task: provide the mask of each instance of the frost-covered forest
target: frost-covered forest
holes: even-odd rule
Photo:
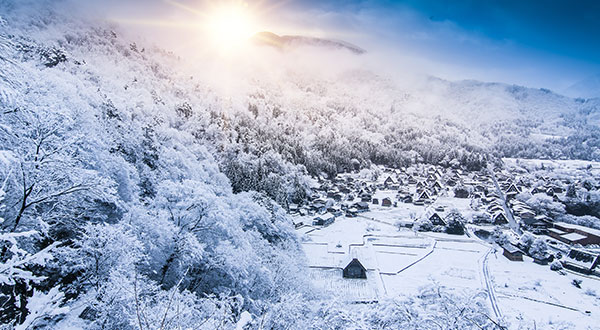
[[[7,328],[176,329],[226,329],[244,326],[261,329],[416,328],[458,329],[497,326],[486,316],[480,293],[451,294],[435,283],[417,296],[396,298],[373,306],[347,306],[319,294],[307,283],[300,241],[285,211],[289,203],[301,201],[309,191],[310,175],[328,175],[373,164],[400,166],[422,162],[477,170],[504,157],[600,160],[600,101],[571,99],[543,90],[470,81],[450,82],[427,76],[408,86],[387,76],[358,68],[354,53],[313,54],[321,49],[299,50],[283,55],[269,49],[257,51],[279,69],[264,75],[259,61],[215,81],[219,65],[194,63],[144,41],[123,36],[119,26],[75,18],[42,3],[34,8],[0,0],[0,260],[0,322]],[[311,69],[298,57],[342,57],[345,64],[331,70]],[[226,82],[230,89],[219,88]]]

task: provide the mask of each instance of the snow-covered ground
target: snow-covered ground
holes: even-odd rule
[[[371,210],[355,218],[338,217],[334,223],[325,227],[313,228],[309,226],[298,229],[304,236],[304,249],[307,254],[311,278],[316,287],[323,289],[326,294],[350,301],[371,301],[386,297],[417,293],[419,288],[434,283],[455,291],[481,291],[488,294],[489,314],[493,319],[504,318],[511,326],[524,325],[528,327],[560,327],[562,322],[567,322],[564,328],[584,329],[597,327],[600,322],[600,280],[571,273],[564,275],[551,271],[549,267],[536,264],[526,256],[524,262],[513,262],[504,257],[500,248],[491,246],[475,237],[450,235],[443,233],[416,233],[409,229],[400,229],[395,225],[398,221],[411,222],[420,217],[428,206],[399,203],[397,207],[385,207],[370,204]],[[368,271],[367,280],[342,278],[342,270],[352,258],[358,258]],[[469,200],[450,197],[439,197],[432,206],[444,205],[447,209],[456,208],[466,216],[470,211]],[[379,198],[390,197],[391,191],[378,191],[374,197]],[[570,283],[575,277],[582,280],[582,288],[578,289]],[[311,217],[307,217],[305,223],[309,223]]]
[[[489,258],[489,265],[500,309],[506,317],[518,319],[523,318],[539,324],[558,324],[565,321],[571,323],[567,328],[584,329],[589,327],[597,329],[600,322],[600,279],[580,275],[569,272],[564,275],[550,270],[548,266],[544,266],[533,263],[532,259],[524,256],[524,262],[511,262],[498,253]],[[571,284],[574,278],[582,280],[580,289]]]

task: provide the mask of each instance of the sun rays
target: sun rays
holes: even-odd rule
[[[173,31],[173,38],[181,39],[182,47],[187,47],[194,43],[205,51],[215,51],[225,54],[231,54],[248,44],[248,40],[258,32],[269,29],[266,19],[278,8],[287,1],[252,1],[234,0],[226,1],[210,0],[206,1],[172,0],[164,0],[163,2],[172,8],[171,15],[164,15],[164,17],[132,18],[114,18],[112,20],[122,24],[137,25],[144,25],[155,28],[164,28],[181,30],[181,32]]]

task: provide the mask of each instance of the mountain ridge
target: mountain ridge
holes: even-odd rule
[[[344,41],[297,35],[278,35],[272,32],[267,31],[263,31],[257,33],[251,37],[251,41],[259,45],[268,45],[282,50],[299,46],[312,46],[328,48],[344,49],[358,55],[366,53],[367,51],[355,45]]]

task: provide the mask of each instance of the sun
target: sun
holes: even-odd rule
[[[200,44],[203,50],[210,51],[215,50],[221,55],[231,55],[240,54],[237,50],[244,46],[249,44],[249,40],[257,33],[264,30],[269,23],[268,15],[289,0],[260,0],[249,3],[244,0],[161,0],[167,4],[174,7],[188,15],[188,17],[183,16],[176,19],[129,19],[123,18],[114,20],[123,23],[185,29],[193,34],[186,34],[182,44]],[[176,40],[184,35],[172,37]]]
[[[256,25],[254,17],[246,3],[242,2],[231,2],[229,3],[222,3],[211,8],[205,15],[206,22],[206,32],[216,45],[223,49],[230,49],[244,44],[256,31]]]

